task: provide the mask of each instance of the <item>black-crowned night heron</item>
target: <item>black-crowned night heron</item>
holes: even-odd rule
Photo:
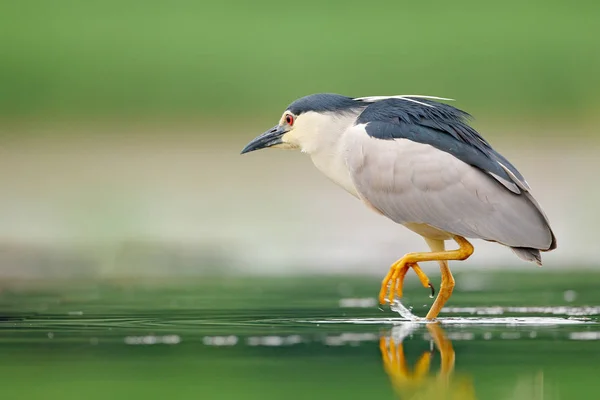
[[[409,268],[414,270],[424,287],[433,288],[427,275],[420,269],[418,262],[438,261],[441,268],[441,283],[439,293],[426,318],[435,319],[453,291],[454,280],[448,266],[448,260],[465,260],[474,252],[473,245],[465,238],[477,238],[509,246],[520,258],[542,265],[540,252],[556,249],[556,240],[545,214],[531,193],[528,183],[515,167],[499,153],[467,123],[468,114],[438,100],[451,100],[436,97],[411,95],[352,98],[335,94],[315,94],[295,100],[284,112],[278,124],[253,140],[242,150],[241,154],[268,147],[298,149],[308,154],[321,172],[373,210],[421,235],[430,247],[431,252],[408,253],[392,265],[382,284],[378,300],[383,304],[387,298],[391,303],[395,295],[402,296],[403,280]],[[445,250],[445,240],[454,239],[460,247],[455,250]]]

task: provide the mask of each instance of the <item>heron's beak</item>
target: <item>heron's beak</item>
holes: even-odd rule
[[[249,143],[246,146],[241,153],[242,154],[261,149],[269,147],[283,143],[282,141],[282,137],[287,131],[284,127],[277,125],[255,138]]]

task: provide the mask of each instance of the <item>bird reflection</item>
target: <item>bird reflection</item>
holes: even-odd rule
[[[450,399],[471,400],[476,399],[475,393],[472,381],[466,377],[454,377],[455,353],[451,342],[445,334],[439,323],[431,323],[426,325],[433,342],[434,347],[422,354],[411,370],[406,359],[404,352],[403,340],[417,329],[418,324],[408,324],[397,326],[386,336],[380,337],[380,347],[384,368],[392,383],[395,392],[400,399],[421,400],[433,399],[438,400]],[[429,372],[435,349],[439,352],[441,359],[440,368],[436,375]]]

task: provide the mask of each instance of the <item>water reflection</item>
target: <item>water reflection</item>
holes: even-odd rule
[[[473,383],[469,376],[454,376],[455,354],[453,346],[439,323],[425,325],[432,339],[432,348],[428,351],[423,352],[413,368],[410,367],[404,352],[404,339],[417,329],[418,325],[409,323],[393,328],[389,334],[380,338],[380,349],[384,368],[391,381],[395,392],[400,399],[422,400],[429,399],[456,399],[467,400],[476,399]],[[439,371],[435,374],[430,371],[433,357],[436,349],[441,358]]]

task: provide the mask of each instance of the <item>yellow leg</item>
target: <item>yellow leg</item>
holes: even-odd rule
[[[450,271],[447,261],[452,260],[465,260],[473,253],[474,249],[470,242],[460,236],[454,236],[453,239],[458,243],[459,248],[455,250],[444,250],[444,241],[426,240],[432,249],[432,252],[414,253],[409,253],[392,265],[388,273],[382,283],[379,298],[380,303],[385,304],[386,294],[390,285],[388,300],[392,302],[395,293],[402,293],[402,282],[408,268],[412,267],[420,278],[421,282],[425,287],[430,286],[429,280],[426,275],[422,272],[418,266],[417,262],[434,261],[439,261],[441,270],[441,281],[440,290],[434,303],[426,317],[429,320],[435,319],[444,305],[451,295],[454,287],[454,280]]]
[[[439,291],[438,295],[426,316],[426,319],[431,320],[435,319],[438,315],[441,310],[452,294],[455,286],[455,281],[449,268],[447,259],[439,261],[440,265],[441,275],[441,282]]]

